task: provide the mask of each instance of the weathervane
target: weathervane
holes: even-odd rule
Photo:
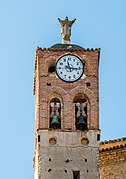
[[[66,17],[65,20],[62,20],[58,18],[59,21],[61,25],[61,32],[62,40],[62,44],[70,44],[71,29],[72,25],[75,21],[77,19],[75,19],[71,21],[68,20],[68,17]]]

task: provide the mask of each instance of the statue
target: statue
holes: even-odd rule
[[[71,21],[68,20],[68,17],[66,17],[65,20],[62,20],[58,18],[59,21],[61,25],[61,30],[62,40],[62,44],[70,44],[71,29],[72,25],[75,21],[77,19],[75,19]]]

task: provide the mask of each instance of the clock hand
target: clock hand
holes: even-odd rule
[[[81,70],[78,68],[71,67],[71,69],[76,70]]]
[[[71,68],[69,62],[67,61],[68,66],[64,66],[69,69],[71,73]]]
[[[70,69],[75,70],[81,70],[81,68],[70,67]],[[66,65],[66,67],[67,67],[67,66]]]
[[[69,62],[67,61],[68,66],[70,70],[71,73],[71,68]]]
[[[67,63],[70,68],[70,65],[68,61],[67,62]]]

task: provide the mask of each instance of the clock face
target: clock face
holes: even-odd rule
[[[73,82],[78,80],[83,74],[83,64],[81,60],[79,59],[80,58],[74,55],[70,54],[69,55],[65,55],[59,58],[56,63],[56,72],[59,78],[67,82]]]

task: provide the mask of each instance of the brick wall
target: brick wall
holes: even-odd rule
[[[122,139],[112,141],[101,143],[100,148],[100,179],[126,179],[126,138],[122,138]]]
[[[54,96],[59,96],[58,97],[62,103],[62,129],[75,129],[74,112],[73,110],[74,108],[73,100],[75,96],[79,93],[85,94],[85,95],[88,100],[88,129],[98,129],[99,127],[99,112],[98,105],[99,107],[98,90],[98,71],[99,57],[100,49],[74,49],[76,50],[70,49],[44,49],[38,48],[36,52],[35,68],[34,75],[34,92],[36,99],[36,107],[35,111],[36,115],[36,129],[47,129],[49,126],[49,105],[50,99]],[[84,71],[84,75],[85,73],[86,77],[82,76],[81,79],[75,82],[71,83],[67,83],[61,80],[57,77],[55,73],[51,74],[48,71],[49,66],[55,63],[58,58],[65,54],[70,54],[70,53],[80,57],[80,58],[85,64]],[[90,86],[87,85],[87,83],[90,83]]]

